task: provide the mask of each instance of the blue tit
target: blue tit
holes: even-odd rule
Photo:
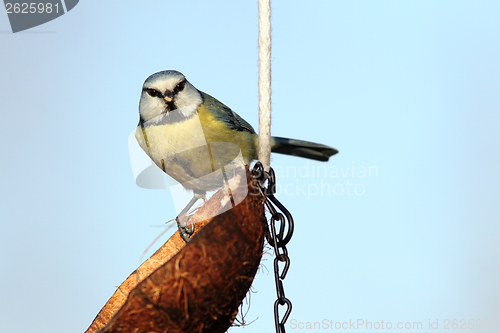
[[[150,75],[144,82],[139,105],[139,122],[135,135],[140,146],[163,171],[194,193],[193,198],[177,217],[177,221],[182,238],[188,242],[190,230],[185,225],[189,209],[209,191],[223,187],[223,173],[228,171],[238,160],[246,165],[257,158],[258,136],[252,126],[228,107],[213,97],[197,89],[179,71],[167,70]],[[325,145],[304,141],[279,137],[272,137],[272,152],[303,157],[320,161],[328,161],[329,157],[337,153],[336,149]]]

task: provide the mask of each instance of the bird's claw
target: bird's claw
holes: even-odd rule
[[[191,240],[190,239],[194,232],[195,228],[194,229],[194,224],[187,225],[188,219],[189,221],[189,217],[190,216],[186,217],[186,225],[184,226],[181,225],[180,217],[178,216],[177,215],[176,220],[179,232],[179,234],[183,240],[187,243]]]

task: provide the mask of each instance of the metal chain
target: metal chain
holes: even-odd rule
[[[275,252],[274,267],[274,272],[277,295],[277,299],[274,304],[274,314],[276,330],[277,333],[285,333],[285,324],[292,310],[292,304],[290,300],[285,297],[283,282],[290,266],[290,260],[286,246],[291,239],[294,229],[294,223],[293,218],[289,212],[274,196],[276,192],[276,182],[274,170],[271,167],[266,173],[261,163],[257,162],[252,170],[257,182],[260,191],[266,198],[265,203],[271,214],[270,223],[270,232],[268,232],[266,238],[268,243],[273,247]],[[279,307],[287,305],[284,314],[280,321]],[[284,265],[281,274],[279,262],[283,262]],[[267,180],[267,187],[263,186]],[[279,221],[278,230],[276,223]]]

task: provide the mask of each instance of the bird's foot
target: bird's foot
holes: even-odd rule
[[[183,215],[181,216],[177,216],[176,219],[177,224],[179,232],[179,234],[183,240],[187,243],[191,240],[190,239],[193,234],[195,229],[194,224],[192,224],[188,225],[188,223],[190,216]],[[182,221],[184,218],[186,222],[182,223]]]

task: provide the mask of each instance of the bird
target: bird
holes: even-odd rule
[[[150,75],[143,83],[139,104],[139,121],[135,133],[139,145],[158,167],[188,190],[193,191],[193,197],[176,218],[181,237],[188,242],[194,229],[187,226],[189,211],[198,200],[205,197],[206,192],[222,188],[225,177],[237,163],[249,164],[257,158],[258,136],[251,125],[231,109],[210,95],[195,88],[180,71],[172,70],[165,70]],[[326,145],[300,140],[278,137],[271,137],[271,152],[301,157],[321,161],[328,161],[330,157],[339,152],[334,148]]]

